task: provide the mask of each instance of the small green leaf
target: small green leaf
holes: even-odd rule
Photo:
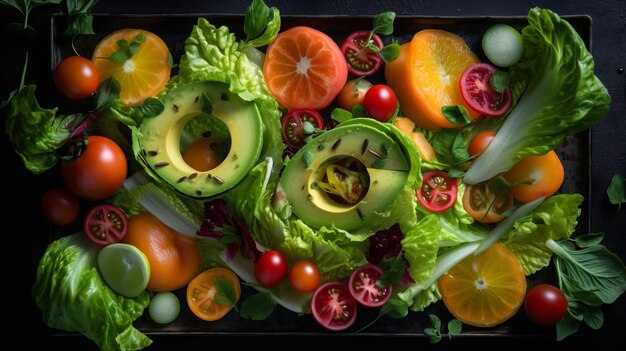
[[[269,17],[271,12],[269,7],[261,0],[253,0],[251,4],[247,9],[244,19],[244,32],[246,35],[246,41],[249,41],[258,37],[262,34],[270,21]]]
[[[448,175],[452,178],[462,178],[465,174],[466,172],[457,168],[453,167],[451,167],[448,171]]]
[[[586,306],[583,310],[583,320],[591,329],[597,330],[601,328],[603,324],[604,319],[603,318],[603,314],[600,306]]]
[[[383,12],[375,16],[373,23],[373,32],[378,34],[387,35],[391,35],[393,32],[393,24],[396,16],[395,12],[387,11],[388,12]]]
[[[575,333],[579,330],[581,322],[572,316],[569,312],[561,319],[557,322],[556,327],[556,341],[560,341]]]
[[[243,302],[240,309],[240,315],[244,318],[254,320],[264,320],[268,318],[273,312],[275,308],[275,302],[272,298],[269,293],[258,293],[248,297]]]
[[[469,160],[470,157],[467,145],[465,139],[464,141],[463,133],[459,131],[456,135],[453,141],[451,153],[452,155],[452,159],[455,164],[461,164]]]
[[[356,104],[352,109],[352,114],[354,118],[363,117],[367,117],[368,115],[366,109],[360,104]]]
[[[202,111],[207,114],[210,115],[212,114],[213,104],[209,96],[205,91],[202,96],[203,100],[203,104]]]
[[[428,337],[429,335],[429,343],[433,344],[436,343],[440,342],[442,339],[440,331],[432,328],[426,328],[425,327],[424,332]]]
[[[618,212],[621,208],[621,204],[626,203],[626,188],[625,184],[626,182],[624,177],[619,174],[615,174],[613,177],[611,182],[607,189],[607,194],[609,198],[611,204],[618,204]]]
[[[490,80],[490,84],[493,90],[500,94],[504,93],[507,88],[509,87],[510,83],[510,76],[508,72],[504,71],[498,70],[491,75]]]
[[[228,305],[233,306],[237,311],[236,302],[236,295],[235,291],[233,287],[230,283],[223,279],[215,279],[214,283],[217,289],[217,294],[213,300],[224,305]]]
[[[434,314],[429,314],[429,319],[431,323],[432,326],[438,331],[442,330],[441,329],[441,321],[438,316],[437,316]]]
[[[124,62],[130,58],[130,54],[125,51],[120,49],[120,50],[115,51],[114,53],[107,57],[101,57],[104,59],[108,59],[117,62]]]
[[[147,98],[139,107],[139,109],[143,115],[147,118],[155,117],[159,115],[164,111],[164,107],[163,103],[159,100],[155,98]]]
[[[121,87],[118,81],[113,77],[109,77],[101,83],[96,92],[95,100],[96,104],[95,110],[100,111],[108,105],[114,100],[118,98],[120,93]]]
[[[604,233],[602,232],[598,232],[600,233],[592,233],[580,235],[576,236],[575,240],[577,245],[581,248],[584,248],[593,246],[597,245],[601,243],[604,237]]]
[[[351,112],[344,109],[339,108],[335,108],[331,113],[331,118],[339,123],[341,123],[348,120],[353,118],[353,116]]]
[[[79,13],[81,14],[69,15],[68,18],[68,25],[65,31],[64,30],[64,35],[68,36],[81,35],[89,35],[94,34],[93,25],[93,17],[85,13]]]
[[[406,267],[404,260],[401,255],[394,258],[389,269],[383,272],[383,274],[376,282],[377,287],[384,287],[395,284],[401,281],[405,271]]]
[[[448,333],[449,337],[454,336],[452,335],[457,335],[461,334],[462,330],[462,324],[461,320],[453,319],[448,322]]]
[[[395,319],[400,319],[406,317],[408,314],[408,305],[403,301],[397,298],[390,298],[381,308],[379,312],[380,315],[387,315]]]
[[[446,119],[453,124],[464,125],[470,124],[473,120],[469,115],[465,107],[460,105],[450,105],[448,106],[442,106],[441,110]]]
[[[397,41],[398,40],[393,39],[391,43],[385,46],[380,50],[379,50],[375,47],[375,52],[377,52],[383,60],[383,61],[387,63],[391,62],[395,60],[399,57],[400,53],[400,47]]]

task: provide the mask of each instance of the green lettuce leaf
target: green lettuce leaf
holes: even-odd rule
[[[552,251],[545,244],[546,240],[551,239],[556,240],[568,238],[573,232],[577,224],[577,220],[581,212],[580,207],[584,198],[579,194],[559,194],[548,198],[531,213],[515,222],[514,227],[501,241],[504,245],[514,253],[519,260],[526,275],[532,274],[548,265],[552,256]]]
[[[425,289],[420,286],[421,285],[415,284],[410,286],[403,291],[398,293],[398,297],[409,306],[412,310],[416,312],[420,312],[424,311],[427,307],[434,303],[438,302],[442,298],[437,286],[436,282]]]
[[[510,69],[513,95],[519,98],[516,104],[505,118],[504,122],[486,151],[472,163],[464,178],[465,183],[474,184],[487,180],[509,169],[525,155],[542,155],[555,148],[567,137],[586,129],[600,121],[609,110],[611,98],[606,88],[594,73],[594,61],[584,42],[572,26],[556,14],[546,9],[532,8],[528,15],[528,24],[522,31],[524,54],[521,60]]]
[[[36,278],[32,291],[37,305],[42,311],[44,321],[50,327],[70,331],[77,331],[94,341],[102,351],[125,350],[139,350],[151,344],[151,340],[132,326],[133,321],[140,317],[150,301],[150,293],[145,291],[135,298],[128,298],[118,294],[108,287],[97,270],[97,258],[100,248],[90,242],[84,234],[78,233],[57,240],[51,243],[41,259],[37,269]]]
[[[57,114],[57,108],[51,109],[40,108],[35,96],[36,85],[28,85],[16,93],[10,100],[3,110],[5,117],[5,130],[17,153],[28,170],[36,174],[40,174],[53,167],[59,161],[54,152],[63,146],[70,137],[72,132],[84,119],[86,115],[74,114],[65,116]]]

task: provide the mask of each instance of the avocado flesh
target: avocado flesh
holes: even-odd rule
[[[164,111],[156,117],[144,119],[140,128],[141,136],[140,140],[144,164],[150,174],[157,176],[182,193],[194,197],[200,198],[213,196],[232,188],[243,179],[257,162],[263,145],[261,116],[255,103],[242,100],[239,96],[230,92],[227,85],[216,82],[200,81],[187,84],[171,91],[163,99]],[[205,110],[223,122],[228,129],[231,137],[231,147],[223,162],[209,171],[201,172],[188,165],[182,157],[180,146],[181,135],[186,124],[194,118],[204,113]]]
[[[297,152],[284,169],[280,182],[294,213],[307,225],[316,228],[333,224],[339,229],[350,230],[366,225],[374,212],[384,211],[395,199],[406,183],[409,173],[410,165],[396,142],[386,134],[382,128],[378,129],[373,125],[354,124],[349,126],[339,126],[313,139]],[[351,205],[340,203],[332,199],[317,185],[323,179],[327,165],[347,157],[352,157],[363,163],[369,176],[369,189],[361,201]]]

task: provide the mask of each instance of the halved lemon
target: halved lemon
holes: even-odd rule
[[[107,246],[102,249],[98,256],[98,268],[103,278],[110,288],[122,295],[131,298],[135,297],[142,293],[146,288],[150,277],[150,268],[148,259],[141,251],[132,245],[120,243],[116,243]]]
[[[99,71],[101,82],[112,76],[119,82],[121,87],[120,100],[127,105],[139,105],[146,99],[159,93],[165,86],[170,76],[171,70],[169,49],[162,39],[154,33],[144,30],[128,28],[116,31],[103,38],[96,47],[92,56],[92,61]],[[111,55],[123,48],[120,41],[125,41],[129,46],[134,42],[141,42],[137,50],[133,55],[122,61],[110,60]]]
[[[444,303],[454,317],[466,324],[478,327],[491,327],[499,324],[507,320],[517,312],[523,302],[526,291],[526,279],[520,263],[514,254],[501,244],[497,243],[480,254],[467,257],[440,278],[438,282],[439,289]]]

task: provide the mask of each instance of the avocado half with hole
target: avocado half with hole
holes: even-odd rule
[[[141,147],[140,159],[150,174],[157,176],[182,193],[194,197],[208,197],[216,195],[234,187],[245,177],[256,163],[261,152],[263,141],[263,127],[260,114],[255,103],[242,100],[237,94],[229,92],[227,85],[219,82],[200,81],[190,83],[174,89],[163,97],[164,111],[158,116],[144,119],[140,127],[140,137],[138,141]],[[211,170],[202,172],[191,167],[184,161],[181,151],[181,136],[186,125],[193,119],[206,113],[220,120],[228,129],[231,138],[230,149],[221,163]]]
[[[386,133],[386,127],[376,121],[361,123],[355,121],[348,125],[341,124],[337,127],[324,133],[310,141],[296,153],[286,166],[280,180],[280,184],[292,208],[293,213],[309,226],[316,228],[333,224],[340,229],[351,230],[367,225],[374,212],[384,211],[397,197],[405,185],[409,174],[410,164],[397,142]]]

